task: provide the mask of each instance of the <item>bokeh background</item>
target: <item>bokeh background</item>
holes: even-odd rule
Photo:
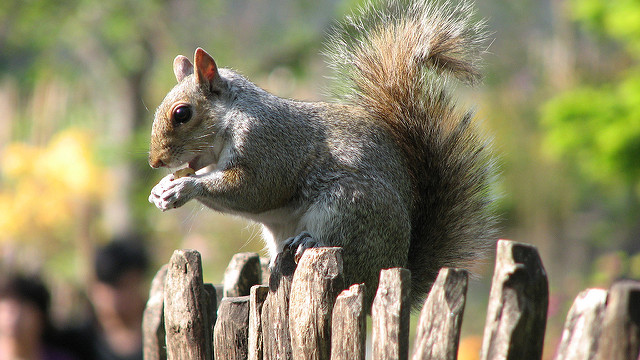
[[[56,318],[61,322],[80,315],[74,306],[91,280],[93,248],[117,236],[134,233],[144,238],[155,270],[178,248],[194,248],[202,252],[206,281],[218,283],[233,252],[263,250],[258,226],[214,213],[195,203],[163,214],[147,201],[150,188],[168,171],[150,169],[146,161],[153,111],[175,82],[171,65],[177,53],[191,57],[198,45],[210,51],[220,67],[232,67],[276,95],[307,100],[323,100],[331,75],[321,54],[323,41],[336,21],[360,4],[362,0],[272,0],[268,1],[124,0],[3,0],[0,5],[0,266],[43,272],[53,291]],[[496,185],[500,191],[501,237],[537,245],[550,278],[550,300],[545,357],[552,357],[566,313],[576,294],[587,287],[607,287],[619,277],[640,279],[640,0],[483,0],[477,2],[478,18],[485,18],[492,35],[485,56],[485,80],[476,88],[459,87],[460,103],[474,105],[485,129],[493,135],[502,173]],[[473,358],[482,333],[493,258],[478,266],[479,279],[473,281],[464,323],[461,357]]]

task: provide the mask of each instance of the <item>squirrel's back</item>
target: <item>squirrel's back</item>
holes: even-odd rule
[[[416,300],[423,298],[441,267],[464,267],[483,254],[494,242],[496,221],[492,211],[493,199],[490,187],[495,172],[489,148],[490,142],[474,124],[472,111],[458,109],[450,92],[455,80],[471,84],[480,78],[478,67],[479,58],[485,38],[484,23],[473,21],[474,11],[468,2],[435,4],[429,1],[400,1],[388,0],[378,4],[370,4],[348,20],[333,36],[327,50],[331,66],[336,70],[340,87],[338,95],[350,104],[367,110],[371,116],[383,122],[406,156],[413,187],[414,200],[411,210],[411,240],[407,267],[412,271],[412,297]]]

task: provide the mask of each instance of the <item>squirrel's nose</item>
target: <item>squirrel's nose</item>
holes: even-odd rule
[[[152,159],[150,156],[149,159],[149,165],[153,168],[157,168],[166,166],[162,160],[158,159]]]

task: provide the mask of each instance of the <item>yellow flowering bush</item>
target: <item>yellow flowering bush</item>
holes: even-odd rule
[[[87,205],[99,203],[109,192],[105,169],[96,162],[93,155],[93,139],[89,133],[76,129],[68,129],[55,135],[46,146],[40,147],[18,142],[10,144],[0,151],[0,207],[3,213],[0,217],[0,241],[21,242],[41,238],[49,238],[56,235],[71,235],[79,211],[83,211]]]

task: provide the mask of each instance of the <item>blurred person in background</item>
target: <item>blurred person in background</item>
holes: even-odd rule
[[[54,346],[57,342],[50,319],[50,292],[39,277],[16,274],[4,274],[0,280],[0,360],[71,360],[75,358]]]
[[[92,319],[85,324],[66,333],[66,345],[75,352],[80,359],[93,360],[138,360],[143,358],[142,345],[142,317],[148,294],[148,287],[146,275],[148,264],[148,258],[140,240],[134,237],[116,240],[97,250],[95,257],[95,280],[88,290],[88,297],[91,303],[93,312]]]

